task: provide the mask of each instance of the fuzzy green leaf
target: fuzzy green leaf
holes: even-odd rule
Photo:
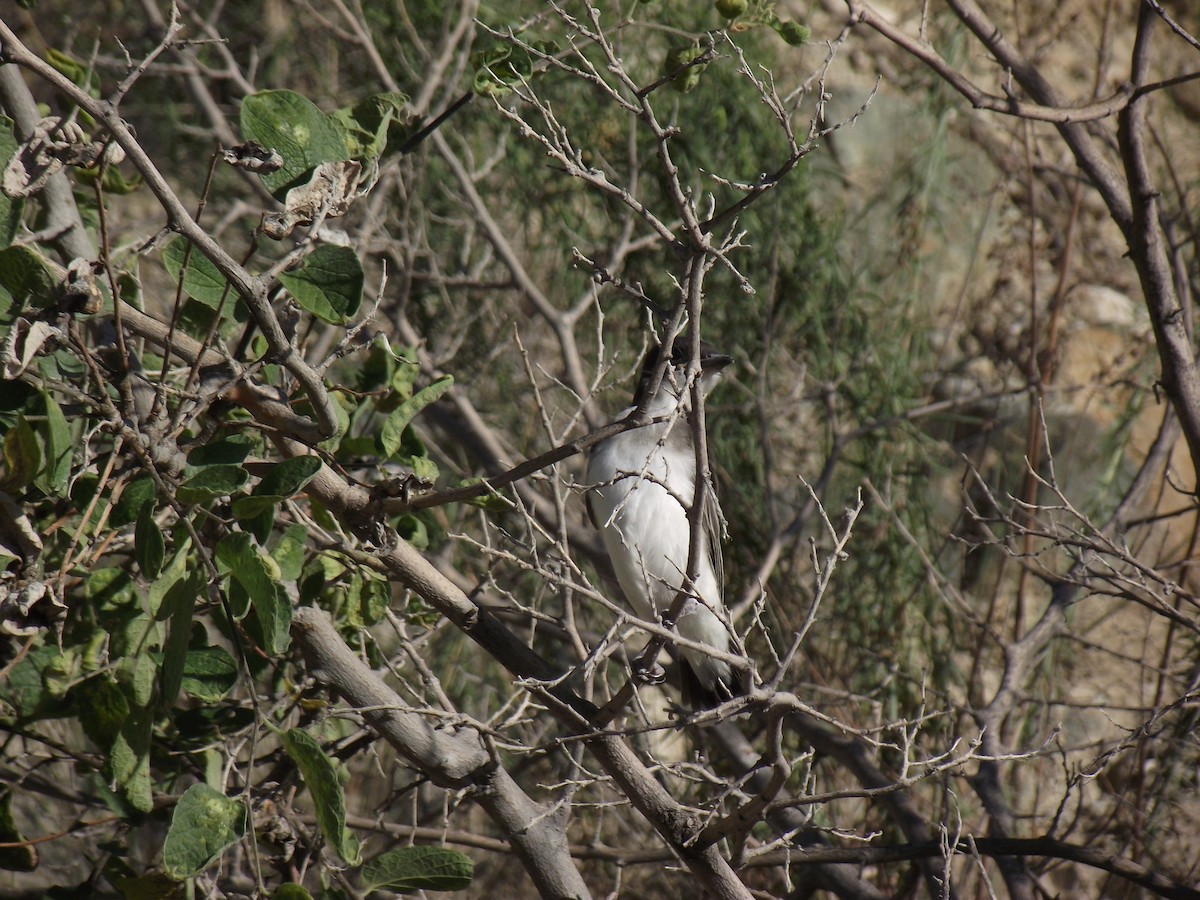
[[[162,668],[161,681],[162,690],[161,703],[165,709],[173,705],[184,679],[189,655],[187,650],[191,635],[192,621],[196,602],[204,588],[204,578],[201,571],[195,571],[187,578],[178,580],[167,593],[160,614],[168,618],[168,634],[161,663]]]
[[[134,709],[124,721],[111,749],[109,761],[114,781],[131,807],[141,812],[151,812],[153,804],[149,757],[153,717],[145,709]]]
[[[315,739],[306,732],[298,729],[291,729],[283,735],[284,748],[295,762],[312,797],[318,822],[327,842],[344,861],[351,865],[357,865],[359,860],[359,842],[347,827],[344,795],[335,767]]]
[[[362,298],[364,273],[357,255],[351,248],[328,245],[321,245],[304,258],[299,268],[280,274],[280,280],[301,307],[327,323],[339,325],[349,322],[357,312]]]
[[[353,158],[363,160],[382,157],[391,138],[401,137],[396,133],[403,130],[396,126],[409,97],[401,92],[384,92],[369,96],[351,107],[340,109],[330,114],[330,118],[342,126],[347,137],[350,154]]]
[[[241,488],[249,478],[249,474],[239,466],[227,465],[214,465],[204,467],[196,472],[179,487],[177,494],[179,501],[186,504],[198,504],[231,494]]]
[[[228,283],[223,275],[209,259],[194,246],[191,253],[187,253],[188,241],[181,236],[169,242],[163,251],[163,263],[172,279],[178,282],[182,272],[184,292],[191,298],[211,309],[217,309],[226,293]],[[232,305],[226,300],[226,312],[231,311]],[[187,258],[187,270],[183,268],[185,254]]]
[[[144,576],[149,579],[155,579],[161,571],[165,557],[165,540],[161,529],[154,519],[154,503],[149,501],[142,505],[135,528],[135,558]]]
[[[51,394],[45,393],[43,397],[46,415],[44,438],[44,448],[46,463],[37,484],[50,496],[64,497],[69,485],[71,468],[76,443],[72,436],[70,427],[60,407]]]
[[[22,414],[5,436],[3,444],[3,453],[7,471],[2,483],[2,487],[15,492],[29,484],[38,476],[42,466],[42,452],[34,430]]]
[[[136,522],[146,503],[154,503],[156,499],[156,487],[153,479],[149,476],[144,476],[128,482],[121,491],[109,517],[109,525],[116,527],[121,527]]]
[[[245,834],[247,820],[246,809],[241,800],[228,797],[204,784],[195,784],[184,793],[174,811],[163,849],[163,867],[169,876],[181,880],[194,876],[206,868]]]
[[[117,683],[106,675],[99,675],[83,682],[70,693],[79,710],[80,722],[86,735],[98,746],[106,748],[112,745],[130,711],[128,699]]]
[[[393,457],[399,449],[404,431],[415,417],[426,407],[437,400],[446,393],[453,384],[453,376],[446,375],[429,385],[397,407],[387,418],[381,430],[380,437],[381,446],[386,456]]]
[[[28,246],[10,246],[0,252],[0,285],[11,294],[14,304],[19,307],[27,304],[41,308],[56,302],[58,284],[61,279],[53,264]]]
[[[274,466],[253,490],[251,496],[238,498],[233,502],[233,512],[240,518],[250,518],[261,514],[286,499],[300,492],[317,473],[322,466],[320,458],[314,455],[307,455],[290,458]]]
[[[218,543],[216,555],[218,560],[228,571],[249,597],[262,628],[263,647],[269,654],[277,655],[287,648],[290,638],[289,632],[292,612],[290,599],[279,583],[280,572],[276,562],[256,547],[251,536],[242,532],[236,532],[228,535]]]
[[[207,703],[214,703],[225,698],[233,688],[238,678],[238,669],[236,660],[224,649],[217,647],[210,647],[189,651],[185,656],[182,677],[182,687],[192,698]]]
[[[384,853],[365,865],[362,870],[363,884],[369,890],[385,889],[403,893],[419,891],[460,891],[469,887],[473,878],[473,861],[463,853],[443,847],[424,846],[401,847]]]
[[[262,175],[263,181],[274,196],[282,201],[288,188],[301,181],[306,174],[322,163],[349,160],[351,156],[345,131],[304,96],[291,91],[277,90],[252,94],[243,100],[240,111],[240,125],[244,137],[256,141],[264,147],[278,151],[283,159],[283,167],[276,172]]]
[[[250,438],[244,434],[236,434],[194,448],[188,453],[187,462],[190,467],[201,467],[213,465],[236,465],[244,461],[253,448]]]
[[[307,534],[306,530],[303,525],[295,524],[288,527],[270,554],[279,566],[281,581],[295,581],[300,577],[303,566]]]

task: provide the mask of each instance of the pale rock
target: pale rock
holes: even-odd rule
[[[1073,288],[1069,295],[1069,304],[1075,321],[1085,326],[1127,329],[1137,326],[1137,306],[1129,296],[1108,286],[1097,284],[1080,284]]]

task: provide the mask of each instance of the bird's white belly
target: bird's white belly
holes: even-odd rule
[[[636,454],[620,442],[632,439],[636,433],[611,439],[596,450],[589,464],[589,480],[601,485],[593,489],[592,509],[621,587],[640,617],[655,620],[669,609],[682,584],[688,561],[690,530],[685,504],[691,501],[694,490],[694,458],[656,447],[657,435],[638,436],[645,451]],[[707,548],[702,548],[695,593],[705,606],[720,605],[720,591],[707,556]],[[710,613],[694,601],[684,609],[680,621],[680,631],[686,634],[701,623],[682,621],[693,616],[712,618]],[[638,474],[620,476],[621,469],[613,463],[613,457],[645,460]]]

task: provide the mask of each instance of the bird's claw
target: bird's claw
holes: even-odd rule
[[[648,666],[641,665],[640,663],[635,663],[632,670],[633,677],[639,684],[660,685],[666,681],[666,672],[664,668],[657,663],[653,663]]]

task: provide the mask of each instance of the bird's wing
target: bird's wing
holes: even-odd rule
[[[717,583],[719,595],[717,599],[723,601],[724,580],[722,551],[721,544],[725,534],[725,522],[715,490],[715,485],[710,484],[709,489],[705,495],[705,500],[701,515],[701,525],[705,535],[710,564]]]
[[[594,505],[596,498],[596,493],[594,488],[590,488],[585,494],[585,506],[589,520],[594,528],[600,532],[603,523],[599,521]]]

